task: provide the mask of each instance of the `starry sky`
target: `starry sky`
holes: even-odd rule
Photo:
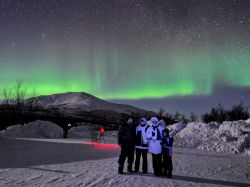
[[[0,0],[0,89],[14,86],[17,80],[21,80],[31,93],[35,90],[38,95],[67,92],[87,92],[103,99],[111,100],[116,102],[130,104],[153,110],[162,107],[168,110],[190,110],[195,108],[201,110],[201,105],[193,106],[193,103],[203,103],[202,105],[221,102],[227,105],[240,100],[250,102],[250,0],[244,0],[38,0]]]

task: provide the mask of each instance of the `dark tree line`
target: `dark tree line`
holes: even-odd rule
[[[205,123],[213,122],[217,122],[221,123],[224,121],[228,121],[245,120],[250,118],[250,115],[248,111],[249,107],[247,106],[242,102],[238,104],[233,105],[230,109],[225,109],[223,105],[222,104],[218,104],[218,106],[214,107],[208,112],[201,115],[201,120]],[[186,123],[189,122],[195,122],[195,121],[199,120],[199,116],[192,112],[190,114],[188,117],[183,114],[182,114],[177,111],[173,114],[168,113],[162,108],[160,108],[158,112],[158,116],[159,118],[164,120],[167,124],[172,124],[178,122],[182,122]]]
[[[201,116],[203,122],[208,123],[214,121],[221,123],[224,121],[230,121],[241,120],[245,120],[249,118],[250,116],[248,111],[249,107],[247,106],[242,102],[241,102],[238,104],[233,105],[230,109],[225,109],[223,105],[221,104],[217,105],[219,106],[214,107],[209,111],[211,112],[206,113]]]
[[[189,116],[187,116],[184,114],[182,114],[177,111],[173,114],[167,112],[162,108],[160,108],[158,112],[158,115],[159,119],[163,119],[167,124],[171,124],[179,122],[187,123],[188,122],[193,122],[198,120],[198,116],[192,112],[191,112]]]

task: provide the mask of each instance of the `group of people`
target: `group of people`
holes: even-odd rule
[[[139,123],[136,127],[132,118],[128,119],[127,123],[121,126],[118,132],[118,143],[121,147],[121,151],[118,162],[119,166],[118,171],[119,174],[123,174],[124,165],[126,158],[128,163],[127,170],[129,172],[138,172],[140,167],[140,161],[142,156],[142,170],[145,175],[148,171],[148,167],[147,154],[148,152],[152,154],[153,169],[156,176],[165,176],[171,179],[173,167],[172,162],[172,148],[174,139],[169,134],[169,130],[161,125],[160,124],[157,117],[152,117],[150,121],[152,125],[149,125],[146,118],[142,117],[139,122]],[[136,154],[135,164],[134,162],[134,151]],[[133,168],[133,162],[134,164],[134,171]]]

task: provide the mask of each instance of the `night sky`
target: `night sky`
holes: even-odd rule
[[[87,92],[103,99],[107,99],[122,103],[126,103],[154,110],[161,107],[165,108],[170,111],[179,110],[184,112],[194,110],[199,112],[209,105],[221,102],[228,105],[242,100],[250,104],[250,0],[134,0],[0,0],[0,89],[13,86],[20,79],[30,91],[34,89],[38,95],[67,92]]]

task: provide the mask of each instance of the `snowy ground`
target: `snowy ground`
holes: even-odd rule
[[[80,140],[60,140],[42,139],[44,140],[34,139],[27,140],[19,139],[10,139],[0,138],[0,186],[8,187],[9,186],[69,186],[130,186],[187,186],[250,186],[250,156],[238,155],[223,153],[218,153],[206,152],[202,150],[179,148],[174,148],[173,158],[174,166],[173,179],[168,179],[161,177],[156,177],[152,174],[151,155],[148,155],[149,165],[149,173],[146,175],[140,174],[132,174],[126,173],[123,175],[117,175],[117,162],[119,151],[115,145],[110,147],[91,145]]]

